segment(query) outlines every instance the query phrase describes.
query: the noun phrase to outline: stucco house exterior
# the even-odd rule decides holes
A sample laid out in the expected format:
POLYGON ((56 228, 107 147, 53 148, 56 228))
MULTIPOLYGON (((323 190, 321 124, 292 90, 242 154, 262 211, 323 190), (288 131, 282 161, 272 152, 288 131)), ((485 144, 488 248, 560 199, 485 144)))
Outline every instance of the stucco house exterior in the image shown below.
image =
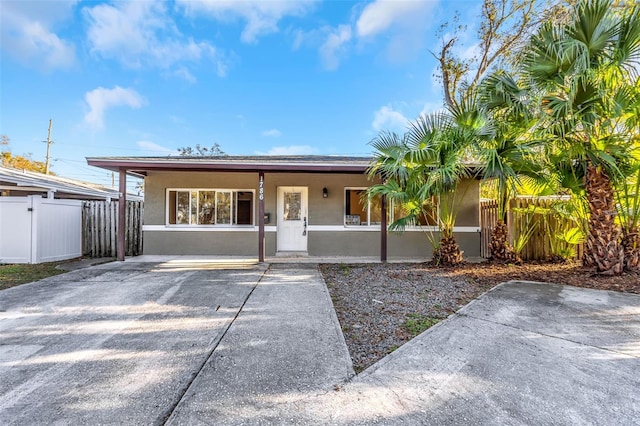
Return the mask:
MULTIPOLYGON (((89 165, 120 172, 120 187, 124 188, 127 174, 144 178, 144 255, 219 255, 264 257, 295 255, 346 257, 378 256, 384 261, 388 258, 431 257, 432 248, 424 234, 425 227, 406 230, 403 234, 387 232, 387 225, 393 220, 394 208, 381 199, 363 202, 361 197, 365 189, 373 184, 365 174, 371 159, 362 157, 314 156, 222 156, 218 157, 104 157, 87 159, 89 165)), ((456 237, 466 256, 480 256, 479 197, 479 182, 470 178, 460 186, 464 192, 455 229, 456 237)))

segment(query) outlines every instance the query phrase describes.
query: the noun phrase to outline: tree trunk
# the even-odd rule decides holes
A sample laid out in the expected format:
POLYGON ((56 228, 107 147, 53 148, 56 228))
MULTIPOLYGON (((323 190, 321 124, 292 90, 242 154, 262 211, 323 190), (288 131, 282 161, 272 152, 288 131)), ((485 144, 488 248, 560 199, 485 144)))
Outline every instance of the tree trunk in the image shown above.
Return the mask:
POLYGON ((523 261, 516 252, 512 248, 508 241, 508 229, 506 223, 501 219, 499 219, 492 233, 489 245, 490 255, 490 259, 499 262, 519 264, 523 261))
POLYGON ((625 268, 629 270, 636 270, 640 268, 640 234, 637 229, 633 229, 627 232, 623 232, 622 244, 624 252, 624 256, 625 268))
POLYGON ((445 266, 454 266, 460 264, 463 260, 463 251, 460 251, 459 246, 453 236, 444 236, 441 240, 438 248, 434 250, 433 257, 434 264, 445 266))
POLYGON ((613 186, 611 180, 606 171, 599 167, 588 165, 585 180, 585 186, 589 210, 589 234, 587 239, 583 261, 585 265, 595 267, 598 273, 609 275, 621 275, 624 265, 624 249, 620 241, 620 232, 615 223, 616 213, 613 186))

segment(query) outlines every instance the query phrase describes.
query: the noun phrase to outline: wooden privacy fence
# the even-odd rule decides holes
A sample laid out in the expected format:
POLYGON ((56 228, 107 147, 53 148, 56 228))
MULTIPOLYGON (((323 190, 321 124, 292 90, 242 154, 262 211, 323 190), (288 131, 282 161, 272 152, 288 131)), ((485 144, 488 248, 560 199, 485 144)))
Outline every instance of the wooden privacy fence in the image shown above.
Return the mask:
MULTIPOLYGON (((529 231, 531 236, 520 252, 522 260, 544 260, 557 253, 553 253, 552 246, 552 239, 559 237, 554 231, 576 227, 576 223, 570 218, 566 218, 548 213, 555 204, 569 201, 564 197, 519 197, 511 200, 509 212, 507 216, 507 223, 511 244, 529 231)), ((497 201, 484 199, 480 203, 481 229, 481 255, 486 258, 490 257, 489 246, 492 231, 498 221, 498 208, 497 201)), ((576 259, 581 258, 584 252, 584 243, 574 245, 576 259)), ((556 240, 553 243, 559 244, 556 240)))
POLYGON ((497 223, 498 217, 498 204, 496 200, 482 199, 480 202, 480 208, 481 248, 481 256, 484 258, 489 258, 490 254, 489 245, 492 232, 497 223))
MULTIPOLYGON (((83 254, 92 257, 117 257, 118 201, 84 201, 83 206, 82 218, 83 230, 83 254)), ((125 251, 125 256, 135 256, 141 254, 143 245, 142 233, 143 201, 127 201, 126 210, 125 251)))

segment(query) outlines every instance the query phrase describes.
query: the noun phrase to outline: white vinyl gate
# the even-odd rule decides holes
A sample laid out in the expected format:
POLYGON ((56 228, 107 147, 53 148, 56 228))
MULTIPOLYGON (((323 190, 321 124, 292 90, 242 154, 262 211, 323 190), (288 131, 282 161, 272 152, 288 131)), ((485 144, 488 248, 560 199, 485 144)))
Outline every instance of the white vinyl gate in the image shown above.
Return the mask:
POLYGON ((43 198, 37 195, 24 197, 0 197, 0 263, 38 263, 69 259, 81 256, 82 252, 82 200, 63 200, 43 198))

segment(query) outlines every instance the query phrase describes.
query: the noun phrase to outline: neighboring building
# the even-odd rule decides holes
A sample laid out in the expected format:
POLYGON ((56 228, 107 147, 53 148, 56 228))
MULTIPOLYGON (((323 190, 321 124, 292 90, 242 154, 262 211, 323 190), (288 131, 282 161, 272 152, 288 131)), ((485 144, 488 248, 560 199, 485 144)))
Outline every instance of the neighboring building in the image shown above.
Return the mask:
MULTIPOLYGON (((0 166, 0 263, 40 263, 74 258, 82 255, 83 225, 83 200, 117 200, 120 195, 118 191, 102 186, 56 176, 21 170, 0 166)), ((143 198, 131 194, 130 199, 134 200, 143 198)))
MULTIPOLYGON (((31 195, 40 195, 47 198, 58 199, 101 200, 108 200, 112 199, 117 200, 119 196, 119 190, 99 185, 61 177, 54 175, 48 175, 36 172, 22 170, 0 166, 0 196, 4 196, 21 197, 31 195)), ((141 200, 142 197, 132 194, 126 196, 131 200, 141 200)))
MULTIPOLYGON (((401 233, 386 233, 386 224, 393 220, 393 206, 387 207, 379 199, 363 205, 361 195, 372 183, 365 174, 370 158, 327 156, 222 156, 218 157, 104 157, 86 159, 90 165, 145 178, 144 239, 144 254, 167 255, 228 255, 260 257, 282 255, 337 256, 341 257, 378 256, 382 258, 430 257, 432 249, 421 227, 401 233)), ((479 199, 479 182, 471 179, 461 185, 465 192, 456 227, 456 237, 466 256, 480 256, 479 199)))

